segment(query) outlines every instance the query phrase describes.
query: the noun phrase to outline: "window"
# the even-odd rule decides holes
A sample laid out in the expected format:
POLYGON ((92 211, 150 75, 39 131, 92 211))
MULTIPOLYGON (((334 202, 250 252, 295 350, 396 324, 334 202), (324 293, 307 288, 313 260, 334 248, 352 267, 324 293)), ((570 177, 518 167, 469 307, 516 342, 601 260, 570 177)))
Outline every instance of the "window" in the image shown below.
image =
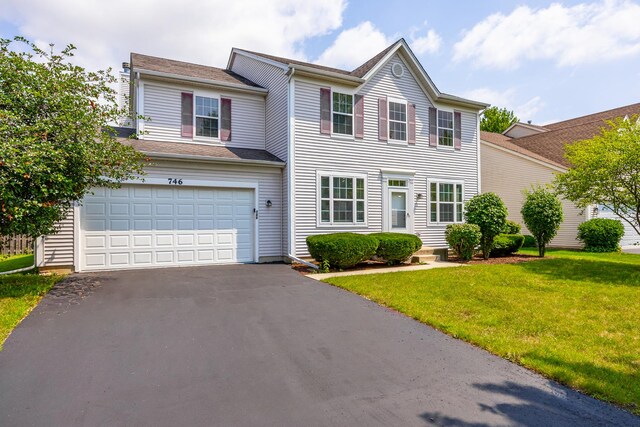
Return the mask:
POLYGON ((438 110, 438 131, 438 145, 442 146, 453 147, 454 145, 454 116, 453 112, 438 110))
POLYGON ((353 95, 339 93, 337 92, 333 92, 332 112, 333 133, 348 135, 353 135, 353 95))
POLYGON ((195 96, 195 104, 196 136, 201 136, 205 137, 218 138, 219 124, 219 101, 217 98, 213 98, 200 96, 195 96))
POLYGON ((365 223, 365 177, 348 177, 336 175, 320 175, 320 224, 361 224, 365 223))
POLYGON ((408 185, 407 184, 406 180, 393 179, 389 179, 388 182, 388 186, 391 187, 405 187, 408 185))
POLYGON ((407 107, 406 103, 389 101, 388 105, 389 119, 388 117, 389 125, 389 139, 401 141, 406 141, 407 137, 407 107))
POLYGON ((430 181, 429 183, 430 189, 429 193, 430 197, 430 222, 439 223, 451 223, 463 221, 463 183, 450 182, 430 181))

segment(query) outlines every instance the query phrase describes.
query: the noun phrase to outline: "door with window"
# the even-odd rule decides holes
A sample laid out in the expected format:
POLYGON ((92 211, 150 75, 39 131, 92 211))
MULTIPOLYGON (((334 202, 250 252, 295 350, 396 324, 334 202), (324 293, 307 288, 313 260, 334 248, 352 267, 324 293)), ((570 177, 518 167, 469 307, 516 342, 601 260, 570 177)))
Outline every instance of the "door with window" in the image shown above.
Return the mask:
POLYGON ((386 214, 385 227, 386 231, 404 233, 411 233, 413 228, 410 199, 409 181, 404 179, 389 179, 387 182, 386 209, 385 216, 386 214))

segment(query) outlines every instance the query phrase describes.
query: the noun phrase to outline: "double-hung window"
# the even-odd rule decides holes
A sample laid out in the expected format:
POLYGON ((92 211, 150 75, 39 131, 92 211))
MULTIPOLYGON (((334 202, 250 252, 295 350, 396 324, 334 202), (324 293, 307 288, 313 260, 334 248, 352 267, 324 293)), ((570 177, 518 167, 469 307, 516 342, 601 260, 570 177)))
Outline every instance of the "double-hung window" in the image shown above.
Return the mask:
POLYGON ((407 104, 403 102, 396 102, 392 100, 389 100, 388 105, 388 112, 389 140, 406 141, 407 139, 407 104))
POLYGON ((453 147, 454 145, 454 116, 453 112, 441 110, 438 110, 437 123, 438 125, 437 130, 438 146, 453 147))
POLYGON ((454 223, 463 221, 463 197, 464 191, 462 182, 433 181, 429 181, 429 193, 430 197, 429 202, 430 218, 430 222, 435 223, 454 223))
POLYGON ((201 96, 195 96, 195 132, 196 136, 215 138, 218 138, 219 132, 219 102, 218 98, 214 98, 201 96))
POLYGON ((353 135, 353 95, 336 92, 332 92, 332 112, 333 132, 334 134, 353 135))
POLYGON ((320 193, 319 197, 320 213, 319 211, 320 224, 329 225, 336 225, 363 224, 366 222, 365 211, 365 180, 364 176, 344 176, 337 174, 320 174, 320 193))

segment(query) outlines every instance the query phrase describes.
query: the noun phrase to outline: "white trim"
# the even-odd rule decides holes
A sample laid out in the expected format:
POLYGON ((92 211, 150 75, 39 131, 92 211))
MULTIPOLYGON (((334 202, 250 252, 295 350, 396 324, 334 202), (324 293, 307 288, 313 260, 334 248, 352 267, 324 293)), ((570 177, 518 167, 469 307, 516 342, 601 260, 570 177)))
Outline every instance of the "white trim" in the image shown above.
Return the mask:
POLYGON ((414 219, 417 206, 417 201, 415 198, 414 171, 407 171, 403 173, 399 170, 382 170, 382 231, 386 232, 395 231, 391 228, 390 207, 390 191, 406 191, 407 195, 406 199, 407 221, 406 233, 413 233, 415 229, 415 223, 414 219), (390 187, 388 184, 389 180, 402 180, 406 181, 406 187, 390 187))
POLYGON ((463 180, 459 179, 439 178, 427 178, 427 223, 428 226, 445 226, 450 224, 464 223, 465 184, 463 180), (436 187, 437 201, 436 221, 431 221, 431 183, 441 184, 453 184, 454 186, 453 192, 454 200, 453 202, 443 202, 446 203, 453 203, 454 207, 454 221, 450 222, 444 222, 439 220, 439 213, 440 203, 439 199, 440 195, 439 190, 439 186, 436 187), (463 214, 462 222, 457 220, 457 206, 460 202, 462 204, 463 214), (462 185, 462 200, 458 202, 456 199, 456 185, 462 185))
MULTIPOLYGON (((400 176, 413 175, 417 174, 415 170, 396 168, 392 168, 394 169, 382 169, 380 170, 383 175, 396 175, 400 176)), ((404 178, 400 178, 398 179, 402 179, 404 178)))
POLYGON ((288 141, 287 158, 287 176, 288 202, 287 225, 288 229, 287 231, 288 255, 296 257, 295 230, 295 165, 294 158, 295 154, 294 150, 295 130, 295 110, 294 106, 295 98, 295 84, 296 80, 294 77, 295 70, 291 70, 288 83, 288 133, 287 137, 288 141))
POLYGON ((263 62, 281 69, 286 72, 289 68, 288 66, 280 62, 274 61, 259 55, 254 54, 244 50, 236 48, 233 48, 227 65, 227 69, 232 69, 233 62, 235 58, 235 55, 239 54, 252 59, 263 62))
POLYGON ((520 126, 530 130, 535 131, 538 133, 542 133, 548 131, 547 129, 541 129, 540 127, 526 123, 518 122, 516 122, 511 125, 504 131, 502 133, 503 135, 507 135, 513 128, 520 126))
POLYGON ((137 110, 135 114, 136 118, 136 133, 142 136, 144 135, 145 121, 143 118, 139 118, 136 116, 144 116, 144 82, 140 81, 138 77, 136 80, 137 84, 137 97, 136 101, 137 106, 136 108, 137 110))
POLYGON ((554 165, 532 157, 514 150, 509 149, 492 143, 484 140, 480 140, 481 144, 485 144, 491 147, 499 150, 516 156, 544 166, 559 172, 564 173, 568 170, 559 166, 554 165))
POLYGON ((355 96, 353 91, 349 91, 337 90, 336 91, 334 87, 330 87, 330 94, 331 126, 330 133, 331 137, 337 139, 354 140, 355 128, 355 121, 354 100, 355 96), (334 93, 351 96, 351 108, 352 112, 351 114, 343 113, 339 112, 335 114, 338 114, 351 117, 351 134, 338 133, 334 132, 334 111, 333 106, 334 106, 333 97, 334 93))
POLYGON ((476 148, 477 152, 476 154, 477 160, 476 158, 477 164, 477 194, 481 194, 481 150, 481 143, 480 120, 480 115, 476 113, 476 123, 477 121, 476 128, 476 148))
POLYGON ((192 120, 193 132, 191 140, 195 142, 214 142, 222 144, 221 137, 220 138, 221 130, 221 94, 217 92, 198 90, 200 91, 193 90, 191 92, 193 96, 192 102, 193 114, 192 120), (197 105, 196 101, 197 97, 211 99, 217 101, 217 117, 198 116, 196 112, 197 105), (214 119, 217 120, 217 137, 212 137, 200 135, 197 135, 197 125, 196 127, 197 117, 214 119))
MULTIPOLYGON (((361 173, 320 170, 316 172, 316 224, 318 228, 363 227, 368 227, 368 177, 366 173, 361 173), (353 222, 333 222, 333 202, 336 200, 333 195, 333 177, 342 178, 352 178, 352 188, 353 222), (323 198, 321 196, 321 181, 322 177, 329 177, 330 201, 330 222, 322 222, 321 213, 321 207, 323 198), (357 201, 364 201, 364 222, 357 222, 357 201), (357 179, 364 179, 364 199, 357 199, 357 179)), ((336 199, 339 201, 348 201, 348 199, 336 199)))
POLYGON ((140 68, 136 68, 136 73, 153 77, 160 79, 167 79, 173 81, 177 80, 206 85, 212 87, 217 87, 229 90, 252 93, 257 93, 263 96, 267 96, 268 90, 261 87, 223 82, 218 80, 207 79, 187 76, 179 74, 163 72, 148 70, 140 68))
POLYGON ((80 202, 75 202, 72 209, 73 209, 74 218, 73 219, 73 262, 75 271, 80 271, 81 267, 80 265, 81 261, 80 250, 81 234, 80 211, 80 202))
MULTIPOLYGON (((44 236, 40 236, 35 240, 34 257, 34 262, 37 267, 41 267, 44 266, 44 242, 45 238, 44 236)), ((75 251, 75 246, 74 248, 74 253, 75 251)))

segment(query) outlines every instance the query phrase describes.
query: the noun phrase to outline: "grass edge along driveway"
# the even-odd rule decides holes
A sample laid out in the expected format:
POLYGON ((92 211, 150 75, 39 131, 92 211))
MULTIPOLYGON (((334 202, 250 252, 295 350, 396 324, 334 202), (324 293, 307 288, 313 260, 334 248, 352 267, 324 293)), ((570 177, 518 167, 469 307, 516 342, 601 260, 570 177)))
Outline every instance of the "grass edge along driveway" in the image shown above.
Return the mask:
MULTIPOLYGON (((15 327, 26 317, 53 285, 63 278, 63 276, 43 276, 33 273, 0 275, 0 352, 5 341, 15 327)), ((30 266, 33 260, 33 255, 19 255, 3 259, 0 263, 0 271, 7 271, 30 266)))
POLYGON ((640 416, 640 286, 640 255, 624 254, 591 254, 572 251, 550 250, 547 259, 515 264, 489 265, 475 265, 458 268, 328 278, 326 282, 358 294, 436 328, 452 336, 479 346, 497 355, 534 370, 552 379, 597 398, 614 403, 640 416))

